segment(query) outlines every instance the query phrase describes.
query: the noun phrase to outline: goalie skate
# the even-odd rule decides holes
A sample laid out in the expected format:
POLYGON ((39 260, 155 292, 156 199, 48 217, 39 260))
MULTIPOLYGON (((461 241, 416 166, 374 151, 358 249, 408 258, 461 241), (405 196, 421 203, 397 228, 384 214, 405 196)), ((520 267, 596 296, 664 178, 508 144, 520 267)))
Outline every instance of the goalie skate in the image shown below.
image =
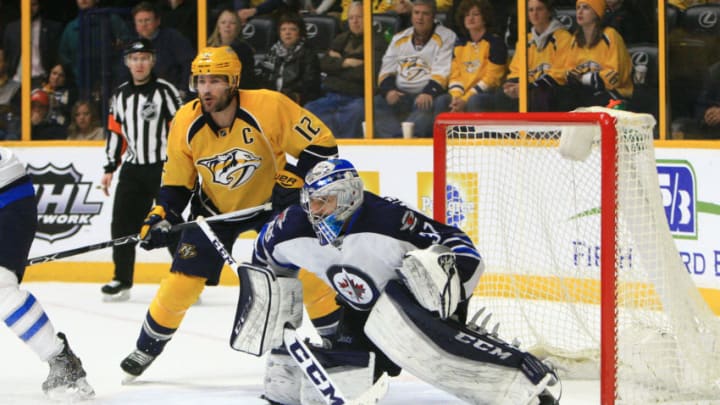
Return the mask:
POLYGON ((73 353, 68 344, 67 339, 63 333, 58 333, 57 335, 64 345, 63 350, 57 355, 48 361, 50 368, 48 376, 46 380, 42 385, 43 392, 51 399, 69 402, 81 400, 86 400, 92 398, 95 394, 93 389, 86 380, 86 373, 79 358, 73 353))
POLYGON ((103 295, 103 302, 119 302, 128 301, 130 298, 130 292, 131 286, 127 284, 117 280, 113 280, 102 287, 101 291, 103 295))

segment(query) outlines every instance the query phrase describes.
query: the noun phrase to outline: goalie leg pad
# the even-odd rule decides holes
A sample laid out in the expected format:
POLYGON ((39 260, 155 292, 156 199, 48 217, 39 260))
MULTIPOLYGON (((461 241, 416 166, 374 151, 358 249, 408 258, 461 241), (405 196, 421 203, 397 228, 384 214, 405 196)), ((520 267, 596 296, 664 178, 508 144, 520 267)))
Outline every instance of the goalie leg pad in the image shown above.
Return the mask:
POLYGON ((231 335, 230 344, 233 349, 258 356, 262 355, 274 347, 279 347, 283 345, 283 332, 285 325, 289 323, 294 328, 301 326, 303 314, 302 289, 300 281, 294 278, 278 277, 270 270, 262 267, 246 264, 242 264, 239 271, 240 283, 240 294, 237 307, 234 327, 231 335))
POLYGON ((537 397, 555 377, 551 370, 531 354, 522 351, 489 334, 482 334, 454 322, 439 320, 417 305, 410 293, 399 283, 391 281, 373 308, 364 329, 367 335, 389 358, 415 376, 464 400, 479 404, 538 404, 537 397))
MULTIPOLYGON (((371 352, 355 352, 335 351, 313 348, 313 352, 325 368, 330 378, 354 404, 373 404, 380 400, 387 392, 387 384, 386 379, 379 380, 380 385, 375 388, 373 382, 375 355, 371 352)), ((302 382, 301 401, 302 405, 326 405, 326 399, 320 395, 316 387, 305 377, 302 382)))
MULTIPOLYGON (((326 371, 330 380, 355 404, 374 404, 386 394, 388 387, 387 378, 384 376, 376 381, 373 380, 375 355, 371 352, 324 349, 316 346, 309 346, 312 353, 326 371)), ((285 349, 272 349, 268 358, 265 381, 265 392, 264 397, 272 401, 290 405, 300 404, 307 405, 326 405, 326 400, 302 372, 296 361, 292 359, 285 349)))
POLYGON ((286 350, 282 349, 272 349, 267 357, 264 384, 264 393, 263 397, 271 401, 287 405, 301 405, 301 388, 304 375, 294 359, 290 357, 286 350))

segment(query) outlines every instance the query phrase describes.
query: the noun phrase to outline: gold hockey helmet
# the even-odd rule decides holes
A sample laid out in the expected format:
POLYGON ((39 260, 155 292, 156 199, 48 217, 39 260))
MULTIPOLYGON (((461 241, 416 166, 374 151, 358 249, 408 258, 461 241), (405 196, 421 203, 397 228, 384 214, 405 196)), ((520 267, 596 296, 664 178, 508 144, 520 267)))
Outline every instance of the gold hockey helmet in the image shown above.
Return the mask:
POLYGON ((197 91, 197 77, 201 75, 215 75, 226 76, 230 87, 235 88, 239 86, 242 65, 237 55, 230 46, 222 46, 220 47, 207 47, 201 50, 193 61, 191 67, 191 75, 190 86, 192 91, 197 91))

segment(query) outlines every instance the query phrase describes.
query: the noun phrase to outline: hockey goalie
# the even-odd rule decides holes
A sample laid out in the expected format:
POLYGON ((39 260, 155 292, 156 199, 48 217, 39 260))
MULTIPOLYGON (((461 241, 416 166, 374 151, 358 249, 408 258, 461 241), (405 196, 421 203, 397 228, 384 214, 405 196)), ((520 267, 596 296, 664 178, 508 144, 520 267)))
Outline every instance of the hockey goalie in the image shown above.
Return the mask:
POLYGON ((463 400, 478 404, 555 404, 558 400, 545 388, 558 383, 557 377, 550 367, 532 355, 500 339, 486 324, 466 323, 468 302, 483 271, 482 258, 467 235, 459 229, 437 222, 395 200, 383 198, 364 190, 362 181, 351 163, 342 159, 332 159, 317 164, 306 176, 299 206, 291 206, 265 225, 255 241, 252 265, 244 265, 245 274, 261 274, 269 271, 278 277, 253 277, 240 283, 251 284, 252 296, 241 296, 231 343, 235 349, 260 354, 269 351, 265 381, 265 396, 271 403, 288 404, 322 403, 326 401, 303 375, 299 362, 282 349, 282 330, 289 325, 298 326, 302 319, 302 291, 296 276, 300 268, 311 270, 336 291, 342 314, 335 327, 319 330, 323 343, 310 349, 342 392, 351 399, 368 398, 364 393, 376 390, 370 400, 352 402, 374 403, 385 393, 376 387, 389 376, 397 376, 402 369, 463 400))

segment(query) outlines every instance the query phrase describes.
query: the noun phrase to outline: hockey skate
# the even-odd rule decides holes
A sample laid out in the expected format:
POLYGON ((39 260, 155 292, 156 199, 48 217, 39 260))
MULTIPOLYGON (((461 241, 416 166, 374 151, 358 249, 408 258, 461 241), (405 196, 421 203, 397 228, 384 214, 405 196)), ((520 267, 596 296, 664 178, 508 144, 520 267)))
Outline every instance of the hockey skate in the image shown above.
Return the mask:
POLYGON ((126 301, 130 299, 130 292, 131 286, 123 282, 117 280, 113 280, 105 285, 100 289, 103 294, 103 302, 121 302, 126 301))
POLYGON ((48 361, 50 369, 47 379, 42 385, 43 392, 50 398, 55 400, 70 401, 84 400, 92 398, 95 394, 93 389, 86 380, 86 373, 79 358, 71 350, 64 334, 59 332, 57 335, 62 341, 64 345, 63 350, 57 355, 48 361))
POLYGON ((121 367, 126 375, 122 382, 124 385, 132 382, 139 376, 149 367, 156 357, 136 349, 125 358, 121 363, 121 367))

